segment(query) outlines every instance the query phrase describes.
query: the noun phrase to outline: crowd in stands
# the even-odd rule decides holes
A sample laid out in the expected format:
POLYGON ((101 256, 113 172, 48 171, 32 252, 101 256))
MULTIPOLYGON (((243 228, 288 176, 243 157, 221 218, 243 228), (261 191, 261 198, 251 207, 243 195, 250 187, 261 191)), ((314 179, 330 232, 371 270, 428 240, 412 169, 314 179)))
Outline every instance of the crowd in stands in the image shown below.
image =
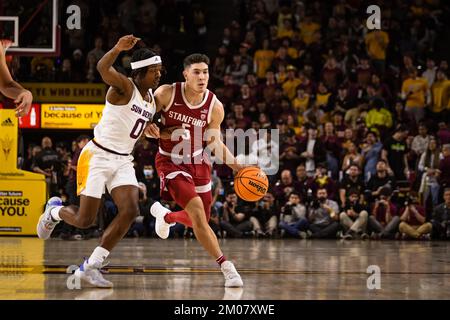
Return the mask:
MULTIPOLYGON (((270 149, 279 154, 280 166, 278 173, 269 177, 271 184, 269 191, 259 202, 251 203, 239 199, 233 191, 233 172, 223 165, 215 165, 212 180, 214 201, 210 224, 219 237, 299 238, 386 239, 450 239, 450 85, 448 63, 449 5, 440 0, 378 1, 382 11, 381 29, 369 30, 366 25, 368 2, 355 0, 309 1, 242 0, 233 2, 236 17, 223 30, 222 39, 208 39, 216 45, 216 52, 210 52, 210 87, 224 104, 226 116, 222 129, 279 129, 279 141, 270 141, 270 149)), ((201 1, 122 1, 115 12, 103 12, 90 43, 84 40, 87 35, 71 36, 59 66, 51 58, 34 58, 29 64, 31 80, 41 81, 100 82, 95 64, 122 34, 134 33, 144 38, 148 45, 163 56, 170 80, 178 79, 170 63, 178 58, 174 55, 205 50, 209 25, 201 1), (183 31, 190 34, 189 41, 181 40, 177 47, 190 44, 183 52, 170 49, 183 31), (48 66, 45 75, 35 73, 41 63, 48 66)), ((50 138, 44 138, 41 146, 28 146, 28 155, 23 162, 23 168, 46 174, 51 192, 62 194, 67 203, 77 203, 75 175, 77 156, 90 137, 82 135, 69 148, 62 144, 53 145, 50 138)), ((148 214, 151 201, 159 199, 159 182, 154 163, 157 147, 154 140, 142 138, 134 150, 136 174, 140 183, 140 215, 129 232, 129 236, 154 236, 154 219, 148 214)), ((99 234, 118 211, 110 199, 106 196, 97 226, 88 233, 62 226, 60 232, 65 237, 87 237, 99 234)), ((179 225, 172 228, 172 236, 192 236, 191 230, 179 225)), ((124 73, 129 72, 129 55, 123 55, 116 67, 124 73)), ((26 72, 18 69, 15 75, 26 78, 26 72)), ((175 209, 176 203, 166 203, 175 209)))

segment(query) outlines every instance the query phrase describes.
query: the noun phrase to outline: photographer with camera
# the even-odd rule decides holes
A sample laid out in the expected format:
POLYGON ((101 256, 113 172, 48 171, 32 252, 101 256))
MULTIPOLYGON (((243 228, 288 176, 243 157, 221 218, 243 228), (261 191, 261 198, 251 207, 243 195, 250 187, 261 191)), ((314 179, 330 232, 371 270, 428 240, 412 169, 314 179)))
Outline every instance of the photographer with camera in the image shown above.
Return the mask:
POLYGON ((372 231, 371 238, 375 240, 382 238, 390 238, 392 239, 397 231, 400 222, 400 218, 397 214, 397 208, 391 201, 392 189, 389 187, 382 187, 379 193, 379 198, 375 200, 375 202, 372 208, 368 223, 369 225, 369 229, 372 231))
POLYGON ((223 205, 218 211, 222 211, 220 225, 222 231, 226 232, 226 235, 236 238, 245 236, 250 234, 252 230, 252 224, 249 219, 250 215, 250 210, 249 206, 241 205, 238 202, 238 198, 234 190, 227 193, 225 201, 223 205))
POLYGON ((269 192, 263 197, 262 201, 258 202, 256 206, 252 211, 252 216, 251 214, 250 220, 253 226, 253 231, 255 231, 257 237, 272 237, 277 227, 277 214, 279 211, 275 203, 275 197, 269 192))
POLYGON ((430 239, 430 233, 432 229, 432 225, 430 222, 426 222, 425 213, 425 209, 423 206, 419 205, 417 197, 413 194, 408 194, 405 200, 404 207, 400 212, 400 218, 399 231, 401 235, 402 240, 405 240, 409 238, 415 239, 428 240, 430 239))
POLYGON ((305 206, 301 202, 300 194, 296 192, 292 192, 289 197, 288 201, 281 209, 279 228, 281 232, 282 238, 285 232, 286 233, 293 237, 305 239, 307 236, 307 232, 309 224, 306 215, 307 211, 305 206))
POLYGON ((368 213, 365 207, 360 203, 361 195, 359 189, 353 188, 348 191, 349 196, 345 206, 340 214, 340 221, 341 225, 346 233, 341 237, 346 240, 350 240, 356 238, 359 234, 363 240, 370 238, 366 232, 368 217, 368 213))
POLYGON ((312 233, 310 238, 336 238, 337 231, 340 229, 338 212, 339 208, 338 204, 335 201, 328 199, 327 189, 323 188, 318 188, 316 196, 318 197, 309 203, 309 214, 308 214, 310 226, 309 227, 312 233))
POLYGON ((435 207, 433 211, 432 218, 433 238, 440 239, 450 239, 450 188, 446 188, 444 191, 444 203, 441 204, 435 207))

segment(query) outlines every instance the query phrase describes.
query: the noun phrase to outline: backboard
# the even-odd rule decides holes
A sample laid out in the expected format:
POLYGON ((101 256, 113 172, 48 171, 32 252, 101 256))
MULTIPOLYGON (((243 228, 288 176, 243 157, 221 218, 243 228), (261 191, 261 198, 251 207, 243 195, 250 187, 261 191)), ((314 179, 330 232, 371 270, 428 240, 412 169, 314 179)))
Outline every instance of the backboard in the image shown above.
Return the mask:
POLYGON ((8 49, 7 54, 22 55, 58 55, 60 50, 60 30, 58 24, 58 0, 2 0, 0 3, 0 39, 8 39, 12 41, 12 46, 8 49))

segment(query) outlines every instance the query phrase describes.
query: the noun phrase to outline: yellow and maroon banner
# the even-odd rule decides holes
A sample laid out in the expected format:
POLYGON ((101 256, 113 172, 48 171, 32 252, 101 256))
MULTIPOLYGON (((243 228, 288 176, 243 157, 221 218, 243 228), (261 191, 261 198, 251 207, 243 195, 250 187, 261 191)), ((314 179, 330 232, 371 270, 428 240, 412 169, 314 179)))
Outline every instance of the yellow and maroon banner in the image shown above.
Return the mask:
POLYGON ((27 83, 22 83, 23 86, 32 92, 34 99, 34 101, 44 103, 104 103, 107 88, 105 84, 101 83, 27 83))

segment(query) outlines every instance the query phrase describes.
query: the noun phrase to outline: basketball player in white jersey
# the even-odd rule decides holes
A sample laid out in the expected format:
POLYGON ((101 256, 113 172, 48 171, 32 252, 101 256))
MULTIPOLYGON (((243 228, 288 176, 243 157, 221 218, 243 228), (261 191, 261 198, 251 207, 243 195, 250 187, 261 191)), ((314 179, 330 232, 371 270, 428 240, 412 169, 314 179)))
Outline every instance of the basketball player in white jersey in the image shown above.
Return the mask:
POLYGON ((106 187, 110 193, 118 209, 118 214, 104 232, 99 246, 95 248, 91 256, 75 271, 75 275, 97 287, 112 287, 112 283, 104 278, 99 270, 104 265, 104 261, 111 251, 128 230, 135 218, 139 214, 138 201, 138 184, 133 166, 131 153, 136 142, 155 114, 156 106, 152 91, 158 86, 161 75, 161 58, 147 48, 138 49, 132 54, 131 65, 132 71, 130 79, 115 70, 113 64, 121 52, 129 50, 140 40, 132 35, 121 37, 115 46, 103 56, 97 65, 97 69, 105 82, 111 86, 107 92, 105 107, 100 121, 94 130, 94 138, 83 149, 80 155, 77 166, 77 193, 80 197, 80 207, 70 205, 63 208, 61 199, 54 197, 48 200, 45 211, 39 220, 37 228, 38 236, 43 239, 48 239, 57 223, 62 220, 69 224, 79 228, 87 228, 95 222, 101 199, 106 187))
POLYGON ((13 80, 7 66, 6 61, 5 52, 10 45, 11 45, 11 41, 7 40, 0 40, 0 92, 5 96, 9 98, 14 99, 16 106, 15 113, 16 111, 16 116, 21 117, 27 115, 31 107, 32 99, 32 93, 24 88, 19 84, 13 80))
MULTIPOLYGON (((209 58, 202 54, 193 54, 185 58, 183 75, 185 79, 185 83, 175 83, 171 85, 162 85, 156 90, 155 95, 157 106, 157 112, 161 112, 162 128, 159 144, 159 151, 156 157, 156 168, 161 181, 161 195, 164 200, 173 200, 185 210, 171 212, 158 202, 153 203, 150 212, 156 219, 155 229, 158 235, 164 239, 168 237, 171 224, 178 222, 193 228, 196 237, 208 253, 214 258, 221 268, 225 278, 225 287, 243 287, 243 282, 231 261, 227 261, 221 250, 216 236, 208 224, 212 202, 211 187, 211 165, 203 151, 207 146, 217 158, 234 170, 238 171, 245 166, 238 163, 220 137, 220 127, 224 117, 224 109, 223 105, 212 92, 207 89, 209 77, 209 58), (180 163, 174 160, 179 159, 180 154, 175 151, 178 143, 183 139, 188 143, 188 154, 181 155, 191 160, 180 163), (181 139, 165 138, 164 132, 176 127, 181 128, 181 139)), ((152 128, 148 128, 145 133, 153 136, 152 128)))

